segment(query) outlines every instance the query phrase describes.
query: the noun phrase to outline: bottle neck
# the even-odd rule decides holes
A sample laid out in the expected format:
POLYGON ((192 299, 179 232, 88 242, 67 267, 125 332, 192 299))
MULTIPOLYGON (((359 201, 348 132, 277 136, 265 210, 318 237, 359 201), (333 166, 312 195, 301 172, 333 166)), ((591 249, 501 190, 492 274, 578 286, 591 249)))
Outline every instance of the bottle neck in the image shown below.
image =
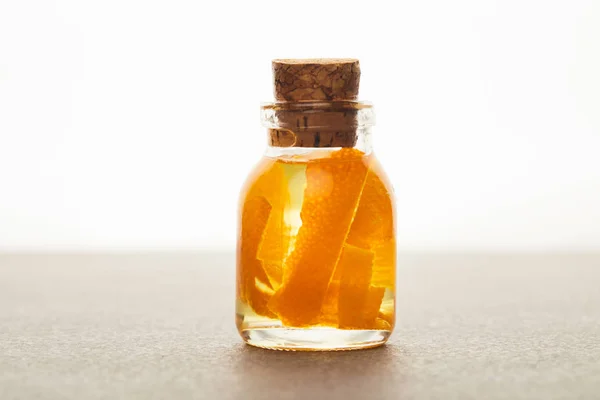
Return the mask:
MULTIPOLYGON (((355 138, 354 144, 351 146, 323 147, 292 146, 284 147, 271 144, 271 141, 269 140, 265 154, 266 156, 275 158, 284 157, 301 156, 315 152, 318 153, 324 153, 336 151, 343 147, 350 147, 361 151, 368 155, 373 151, 372 146, 372 127, 359 128, 354 132, 355 138)), ((268 133, 269 137, 271 134, 269 131, 268 133)))
POLYGON ((356 101, 311 102, 281 102, 262 105, 261 115, 263 124, 267 129, 269 148, 267 152, 274 155, 279 154, 304 154, 308 150, 318 149, 323 150, 341 148, 355 148, 366 153, 371 153, 371 129, 375 121, 373 108, 370 104, 356 101))

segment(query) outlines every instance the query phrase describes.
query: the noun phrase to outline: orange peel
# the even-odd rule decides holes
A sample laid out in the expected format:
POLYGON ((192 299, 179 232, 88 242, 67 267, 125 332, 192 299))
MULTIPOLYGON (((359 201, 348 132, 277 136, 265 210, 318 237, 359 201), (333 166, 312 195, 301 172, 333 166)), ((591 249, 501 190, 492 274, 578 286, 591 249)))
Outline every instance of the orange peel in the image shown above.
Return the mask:
POLYGON ((363 153, 356 149, 344 148, 333 153, 332 157, 308 162, 306 169, 306 185, 301 213, 302 225, 299 229, 293 250, 284 263, 285 275, 284 281, 269 303, 269 307, 277 314, 285 325, 298 327, 310 325, 317 322, 327 290, 351 224, 364 184, 367 171, 366 158, 363 153))

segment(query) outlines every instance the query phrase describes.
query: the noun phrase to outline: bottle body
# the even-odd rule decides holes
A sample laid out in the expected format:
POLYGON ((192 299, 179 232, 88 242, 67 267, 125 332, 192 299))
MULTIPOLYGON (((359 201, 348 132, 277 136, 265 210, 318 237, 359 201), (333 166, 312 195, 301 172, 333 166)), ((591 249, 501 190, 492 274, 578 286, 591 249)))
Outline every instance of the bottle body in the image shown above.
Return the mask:
POLYGON ((248 177, 240 196, 238 229, 236 315, 237 327, 243 339, 250 345, 285 350, 339 350, 372 347, 385 343, 395 324, 395 276, 396 264, 395 215, 392 187, 381 166, 370 148, 369 128, 358 129, 358 139, 353 147, 331 148, 303 148, 292 151, 271 148, 248 177))

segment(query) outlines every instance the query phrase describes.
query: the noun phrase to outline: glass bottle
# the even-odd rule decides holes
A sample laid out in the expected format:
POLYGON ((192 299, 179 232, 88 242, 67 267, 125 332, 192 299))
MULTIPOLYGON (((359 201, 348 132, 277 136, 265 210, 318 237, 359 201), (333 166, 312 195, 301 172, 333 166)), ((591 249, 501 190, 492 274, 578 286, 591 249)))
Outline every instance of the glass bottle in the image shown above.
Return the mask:
POLYGON ((395 266, 396 262, 395 215, 392 187, 371 149, 371 133, 375 115, 370 104, 356 100, 360 71, 357 59, 320 59, 315 60, 273 60, 276 102, 262 105, 262 123, 268 130, 269 141, 265 155, 246 180, 240 195, 237 264, 236 322, 239 332, 246 343, 260 347, 284 350, 342 350, 375 347, 386 342, 395 324, 395 266))

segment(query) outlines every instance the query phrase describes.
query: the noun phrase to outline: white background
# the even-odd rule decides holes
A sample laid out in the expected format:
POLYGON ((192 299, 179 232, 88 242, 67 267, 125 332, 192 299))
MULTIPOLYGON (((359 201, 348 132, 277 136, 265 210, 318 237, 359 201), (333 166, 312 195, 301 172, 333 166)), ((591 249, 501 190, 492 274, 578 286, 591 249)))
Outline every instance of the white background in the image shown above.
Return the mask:
POLYGON ((280 57, 360 57, 362 74, 361 97, 374 103, 379 116, 374 145, 397 190, 399 243, 407 250, 495 251, 600 250, 600 1, 485 0, 376 2, 326 1, 190 1, 106 0, 102 1, 0 0, 0 250, 192 249, 234 246, 237 192, 248 171, 263 153, 266 137, 258 118, 259 103, 272 100, 270 59, 280 57))

